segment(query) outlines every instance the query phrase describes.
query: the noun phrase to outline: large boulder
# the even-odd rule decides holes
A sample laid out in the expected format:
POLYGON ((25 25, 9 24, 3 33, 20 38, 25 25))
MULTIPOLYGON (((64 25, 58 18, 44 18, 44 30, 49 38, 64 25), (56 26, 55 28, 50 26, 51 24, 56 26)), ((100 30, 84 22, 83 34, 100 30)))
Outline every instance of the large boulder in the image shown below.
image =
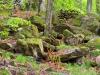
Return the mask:
POLYGON ((99 26, 100 28, 100 23, 96 15, 90 14, 85 16, 82 18, 82 23, 81 23, 83 28, 84 28, 93 32, 96 32, 96 30, 99 26))
POLYGON ((63 35, 66 37, 75 35, 73 33, 66 29, 63 31, 63 35))
POLYGON ((97 56, 96 59, 96 65, 97 63, 100 67, 100 56, 97 56))
POLYGON ((87 47, 69 47, 71 48, 62 49, 64 50, 59 50, 56 54, 60 57, 62 62, 68 61, 69 60, 76 59, 86 55, 89 53, 89 48, 87 47))
POLYGON ((16 53, 17 51, 17 50, 21 52, 27 54, 25 55, 29 55, 38 56, 40 54, 41 55, 45 55, 45 53, 43 47, 42 40, 38 38, 28 38, 26 39, 18 39, 17 42, 17 46, 16 53))
POLYGON ((32 25, 32 26, 20 28, 16 35, 16 38, 23 38, 21 39, 25 38, 38 37, 39 35, 39 33, 37 27, 34 25, 32 25))
POLYGON ((83 43, 84 39, 84 35, 82 34, 77 34, 72 36, 66 37, 64 38, 64 42, 69 45, 78 45, 82 43, 83 43))
POLYGON ((94 46, 96 48, 100 49, 100 37, 96 37, 92 39, 86 44, 89 46, 94 46))

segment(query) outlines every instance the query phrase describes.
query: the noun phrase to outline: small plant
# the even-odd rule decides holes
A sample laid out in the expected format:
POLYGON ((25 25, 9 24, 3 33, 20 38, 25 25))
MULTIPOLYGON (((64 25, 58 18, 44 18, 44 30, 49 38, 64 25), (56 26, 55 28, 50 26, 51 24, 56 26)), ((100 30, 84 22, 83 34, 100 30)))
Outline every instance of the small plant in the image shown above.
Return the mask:
POLYGON ((9 71, 6 69, 0 69, 0 75, 11 75, 9 71))
POLYGON ((8 28, 12 29, 13 31, 17 31, 17 29, 21 27, 28 26, 32 25, 30 21, 25 20, 21 18, 15 17, 17 18, 11 17, 13 18, 8 19, 7 24, 8 28))
POLYGON ((52 51, 53 50, 48 50, 48 60, 50 60, 52 62, 56 63, 60 63, 61 61, 59 55, 56 55, 58 54, 52 51))
POLYGON ((4 38, 3 39, 8 37, 9 33, 8 31, 1 31, 0 34, 0 38, 4 38))
POLYGON ((3 52, 2 57, 6 59, 11 59, 11 56, 13 56, 13 54, 9 52, 3 52))
POLYGON ((15 61, 20 63, 24 63, 28 60, 27 59, 26 57, 22 55, 18 55, 15 60, 15 61))
POLYGON ((100 54, 100 49, 95 49, 97 50, 93 50, 91 53, 91 55, 95 56, 99 56, 100 54))

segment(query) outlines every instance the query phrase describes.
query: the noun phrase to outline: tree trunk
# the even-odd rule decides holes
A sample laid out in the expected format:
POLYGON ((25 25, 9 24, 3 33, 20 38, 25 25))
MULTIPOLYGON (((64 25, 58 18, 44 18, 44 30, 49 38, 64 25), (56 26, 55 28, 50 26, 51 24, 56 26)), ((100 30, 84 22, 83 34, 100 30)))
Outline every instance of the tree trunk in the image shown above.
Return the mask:
POLYGON ((40 11, 41 11, 45 12, 46 10, 46 5, 45 7, 46 1, 47 0, 42 0, 40 7, 40 11))
POLYGON ((39 0, 38 3, 38 16, 40 13, 41 12, 43 11, 44 13, 46 10, 46 5, 45 7, 46 0, 39 0))
POLYGON ((87 13, 90 13, 92 10, 92 0, 87 0, 87 13))
POLYGON ((46 15, 46 25, 47 25, 44 32, 45 34, 46 35, 47 35, 51 32, 52 28, 52 12, 53 14, 52 10, 53 4, 53 0, 48 0, 47 2, 46 15))

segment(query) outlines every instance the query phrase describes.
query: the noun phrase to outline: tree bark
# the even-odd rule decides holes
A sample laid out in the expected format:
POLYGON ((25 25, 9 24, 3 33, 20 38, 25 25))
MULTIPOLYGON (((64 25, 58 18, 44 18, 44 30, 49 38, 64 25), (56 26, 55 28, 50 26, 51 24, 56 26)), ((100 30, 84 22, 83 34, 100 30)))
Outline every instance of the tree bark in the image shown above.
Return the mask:
POLYGON ((92 0, 87 0, 87 13, 90 13, 92 10, 92 0))
POLYGON ((41 11, 45 12, 46 10, 46 5, 45 7, 46 1, 47 0, 42 0, 40 7, 40 11, 41 11))
POLYGON ((45 34, 46 35, 47 35, 51 32, 52 28, 52 12, 53 14, 52 10, 53 4, 53 0, 48 0, 47 3, 46 14, 46 18, 45 22, 46 20, 46 25, 47 25, 44 32, 45 34))

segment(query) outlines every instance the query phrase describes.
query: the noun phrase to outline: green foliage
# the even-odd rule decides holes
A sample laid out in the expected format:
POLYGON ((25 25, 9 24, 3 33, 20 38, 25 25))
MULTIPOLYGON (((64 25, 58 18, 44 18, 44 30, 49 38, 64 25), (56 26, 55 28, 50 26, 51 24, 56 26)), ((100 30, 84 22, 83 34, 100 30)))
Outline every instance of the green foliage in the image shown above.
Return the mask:
POLYGON ((71 75, 81 75, 79 74, 84 75, 97 75, 97 73, 95 72, 96 71, 91 68, 86 68, 86 66, 84 65, 78 66, 80 65, 74 64, 75 65, 69 64, 67 64, 67 67, 71 73, 71 75))
POLYGON ((93 50, 91 53, 91 55, 95 56, 99 56, 100 54, 100 49, 95 49, 97 50, 93 50))
POLYGON ((63 44, 62 44, 58 46, 57 45, 57 49, 62 49, 71 48, 71 46, 63 44))
POLYGON ((69 9, 71 10, 61 10, 58 17, 61 19, 67 19, 74 18, 82 13, 78 12, 80 11, 69 9))
POLYGON ((11 75, 9 71, 6 69, 0 69, 0 75, 11 75))
POLYGON ((10 29, 11 29, 15 31, 20 27, 28 26, 32 25, 30 21, 25 20, 21 18, 15 17, 16 18, 13 17, 9 19, 8 18, 7 25, 10 29))
MULTIPOLYGON (((86 12, 87 4, 87 0, 54 0, 54 9, 55 11, 64 10, 76 10, 82 13, 83 14, 87 13, 86 12)), ((92 12, 96 12, 96 0, 93 0, 92 5, 92 12)))
POLYGON ((3 38, 3 39, 8 37, 9 33, 8 31, 1 31, 0 33, 0 37, 3 38))
POLYGON ((0 3, 1 3, 0 6, 0 10, 2 10, 7 9, 5 10, 10 9, 14 8, 13 7, 13 3, 12 5, 13 1, 14 0, 5 0, 7 1, 1 0, 0 3), (5 3, 4 4, 4 2, 5 2, 5 3))
POLYGON ((44 27, 45 27, 45 21, 39 16, 34 16, 32 19, 33 22, 34 20, 34 23, 37 23, 44 27))
POLYGON ((92 63, 89 59, 85 58, 83 58, 84 64, 82 64, 82 66, 88 69, 91 67, 92 63))
POLYGON ((13 56, 13 54, 9 52, 5 52, 5 51, 2 53, 2 57, 6 59, 11 59, 11 56, 13 56))
POLYGON ((27 61, 26 57, 22 55, 18 55, 15 60, 15 61, 19 63, 23 63, 23 64, 27 62, 27 61))
POLYGON ((93 46, 98 49, 100 49, 100 37, 96 37, 98 38, 95 38, 91 40, 86 44, 89 46, 93 46))

